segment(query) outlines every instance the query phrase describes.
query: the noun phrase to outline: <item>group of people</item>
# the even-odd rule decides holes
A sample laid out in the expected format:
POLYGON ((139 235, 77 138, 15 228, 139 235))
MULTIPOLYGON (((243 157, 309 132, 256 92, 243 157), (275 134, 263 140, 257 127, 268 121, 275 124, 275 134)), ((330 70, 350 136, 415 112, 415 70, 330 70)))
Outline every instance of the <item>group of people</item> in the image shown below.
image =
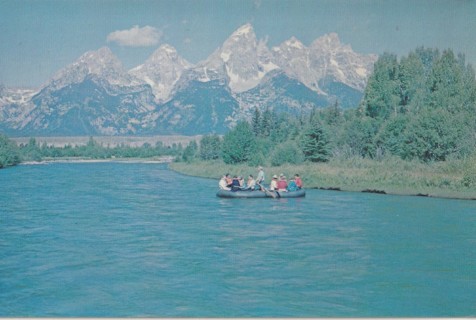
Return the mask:
POLYGON ((293 178, 288 181, 284 174, 277 175, 273 175, 269 185, 269 190, 264 186, 265 180, 265 175, 263 167, 259 166, 258 169, 258 173, 256 179, 250 174, 245 184, 243 176, 233 176, 233 179, 228 173, 222 176, 219 182, 219 187, 221 190, 236 191, 252 191, 259 190, 263 191, 267 190, 284 192, 291 191, 297 191, 303 187, 302 179, 300 178, 299 174, 295 174, 293 178))

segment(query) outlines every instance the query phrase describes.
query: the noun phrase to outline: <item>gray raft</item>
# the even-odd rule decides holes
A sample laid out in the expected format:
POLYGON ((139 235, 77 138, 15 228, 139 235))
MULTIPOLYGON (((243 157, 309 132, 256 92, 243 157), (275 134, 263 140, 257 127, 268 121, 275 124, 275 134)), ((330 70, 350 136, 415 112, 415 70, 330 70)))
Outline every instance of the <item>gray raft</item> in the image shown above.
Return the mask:
POLYGON ((305 190, 301 189, 300 190, 288 192, 279 191, 271 191, 265 192, 257 190, 258 191, 235 191, 219 190, 216 195, 217 197, 228 198, 292 198, 305 197, 305 190))

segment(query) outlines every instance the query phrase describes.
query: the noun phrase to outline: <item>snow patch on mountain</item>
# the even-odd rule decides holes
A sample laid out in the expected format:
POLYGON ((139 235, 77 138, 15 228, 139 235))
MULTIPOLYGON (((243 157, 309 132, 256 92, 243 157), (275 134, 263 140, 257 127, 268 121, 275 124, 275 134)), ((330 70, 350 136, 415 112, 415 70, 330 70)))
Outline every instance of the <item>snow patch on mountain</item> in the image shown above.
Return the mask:
POLYGON ((179 56, 175 48, 167 44, 164 44, 157 49, 145 62, 145 63, 134 68, 129 71, 129 74, 143 81, 151 86, 157 102, 163 102, 168 100, 175 85, 184 71, 191 68, 192 64, 179 56))
POLYGON ((107 81, 111 85, 124 86, 137 85, 141 83, 139 81, 127 73, 119 59, 114 55, 108 47, 103 47, 98 50, 85 52, 81 57, 71 64, 57 72, 49 82, 45 86, 52 90, 58 90, 69 85, 82 82, 87 76, 92 75, 107 81))

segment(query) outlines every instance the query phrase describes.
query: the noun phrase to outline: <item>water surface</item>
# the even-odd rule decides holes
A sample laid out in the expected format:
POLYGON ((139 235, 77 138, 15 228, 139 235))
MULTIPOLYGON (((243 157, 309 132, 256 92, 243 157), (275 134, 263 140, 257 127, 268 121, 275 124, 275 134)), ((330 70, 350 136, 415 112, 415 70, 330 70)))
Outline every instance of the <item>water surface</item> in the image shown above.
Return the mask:
POLYGON ((153 316, 172 317, 315 317, 378 316, 385 317, 476 316, 476 201, 468 201, 311 190, 302 199, 221 199, 215 197, 217 181, 183 176, 170 171, 164 164, 118 163, 56 163, 44 165, 20 166, 0 171, 0 316, 99 317, 153 316))

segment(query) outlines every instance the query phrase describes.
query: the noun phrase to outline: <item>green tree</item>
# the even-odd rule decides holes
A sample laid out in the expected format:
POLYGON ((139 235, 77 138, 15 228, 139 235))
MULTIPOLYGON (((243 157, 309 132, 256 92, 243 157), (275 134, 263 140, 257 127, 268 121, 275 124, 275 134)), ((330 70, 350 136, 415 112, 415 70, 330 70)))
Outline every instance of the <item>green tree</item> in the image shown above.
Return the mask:
POLYGON ((430 92, 429 101, 429 106, 433 108, 446 108, 444 109, 456 108, 459 110, 467 97, 462 95, 464 86, 463 75, 463 71, 454 54, 451 50, 445 50, 439 60, 436 61, 428 78, 428 84, 430 92))
POLYGON ((200 146, 199 150, 200 158, 203 160, 212 160, 220 158, 221 152, 221 141, 219 136, 217 135, 204 135, 200 141, 200 146))
POLYGON ((458 157, 474 152, 474 132, 471 132, 471 128, 466 119, 453 116, 451 112, 445 109, 427 109, 409 123, 405 132, 405 138, 403 158, 408 159, 416 158, 426 162, 433 161, 445 161, 451 155, 458 157))
POLYGON ((358 155, 364 157, 369 157, 371 158, 375 156, 377 148, 375 140, 376 135, 380 126, 379 121, 370 117, 355 117, 347 123, 345 135, 345 139, 346 143, 351 150, 353 154, 358 155))
POLYGON ((13 166, 20 163, 20 154, 18 146, 6 136, 0 133, 0 169, 9 166, 13 166))
POLYGON ((256 106, 252 117, 252 124, 251 122, 253 132, 256 137, 260 136, 262 132, 261 133, 261 128, 262 122, 261 124, 262 119, 261 118, 261 114, 258 108, 256 106))
POLYGON ((385 53, 375 62, 374 70, 368 81, 360 108, 362 108, 367 116, 374 118, 387 118, 392 114, 396 114, 398 111, 398 107, 400 99, 399 95, 398 64, 396 55, 385 53))
POLYGON ((261 136, 266 137, 270 136, 272 130, 274 126, 274 116, 272 111, 267 108, 266 109, 263 113, 261 119, 261 131, 260 129, 261 136))
POLYGON ((31 139, 30 137, 28 144, 22 148, 21 149, 22 158, 25 160, 30 161, 41 161, 42 159, 41 150, 39 146, 36 141, 36 139, 32 137, 31 139))
POLYGON ((398 67, 399 103, 399 107, 396 111, 405 113, 411 110, 420 110, 425 103, 424 99, 426 95, 426 74, 425 67, 421 59, 416 52, 412 52, 406 57, 403 56, 398 67))
POLYGON ((182 156, 182 160, 187 162, 191 162, 196 156, 198 149, 198 145, 196 141, 195 140, 191 140, 193 141, 190 141, 186 148, 184 150, 182 156))
POLYGON ((325 162, 329 160, 331 154, 330 141, 327 133, 322 125, 318 121, 310 124, 303 134, 300 141, 302 151, 304 155, 305 160, 313 162, 325 162))
POLYGON ((256 152, 256 140, 250 124, 244 121, 239 121, 237 125, 224 136, 222 147, 222 156, 225 163, 230 164, 234 164, 246 162, 250 160, 256 152))
POLYGON ((405 137, 404 133, 407 127, 410 118, 406 115, 400 114, 399 115, 392 117, 388 120, 381 126, 379 131, 376 137, 376 141, 377 147, 382 148, 383 152, 398 156, 403 156, 404 152, 405 142, 405 137))
POLYGON ((343 111, 339 105, 338 101, 335 101, 334 103, 326 108, 322 111, 322 118, 324 122, 328 125, 332 127, 341 125, 342 124, 344 120, 343 115, 343 111))

